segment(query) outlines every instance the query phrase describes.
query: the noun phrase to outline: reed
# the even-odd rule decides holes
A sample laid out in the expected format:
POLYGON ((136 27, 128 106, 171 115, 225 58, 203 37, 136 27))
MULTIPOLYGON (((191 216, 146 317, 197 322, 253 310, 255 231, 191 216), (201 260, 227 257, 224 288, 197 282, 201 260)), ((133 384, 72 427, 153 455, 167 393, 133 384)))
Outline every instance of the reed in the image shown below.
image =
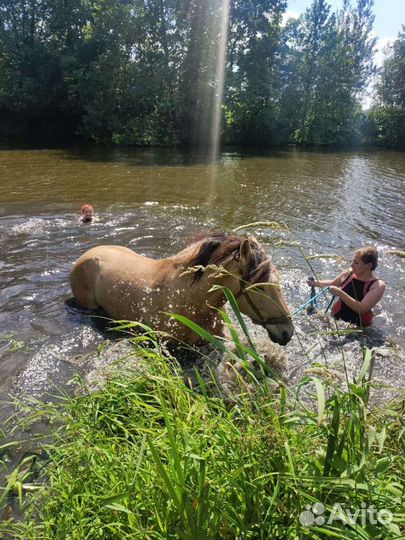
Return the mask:
MULTIPOLYGON (((184 382, 178 361, 163 351, 156 333, 133 337, 131 341, 140 363, 131 371, 119 369, 103 389, 89 394, 83 382, 83 395, 75 397, 64 396, 61 403, 26 407, 24 424, 45 418, 55 426, 52 443, 43 444, 35 454, 25 457, 12 474, 3 493, 4 503, 13 493, 19 500, 25 516, 22 522, 8 518, 0 527, 0 533, 18 539, 71 540, 118 539, 327 539, 400 539, 405 533, 405 493, 404 402, 390 403, 383 410, 369 409, 369 395, 372 352, 365 348, 362 369, 345 390, 330 381, 311 376, 304 377, 296 389, 291 389, 270 369, 258 353, 229 291, 225 291, 239 323, 232 324, 227 313, 222 313, 225 324, 231 327, 232 347, 181 316, 172 315, 217 347, 243 369, 235 371, 239 380, 239 390, 232 405, 210 394, 209 385, 198 375, 199 387, 191 388, 184 382), (390 512, 393 519, 370 519, 372 508, 390 512), (255 393, 247 391, 246 380, 255 393)), ((132 323, 122 323, 121 328, 131 333, 132 323)))

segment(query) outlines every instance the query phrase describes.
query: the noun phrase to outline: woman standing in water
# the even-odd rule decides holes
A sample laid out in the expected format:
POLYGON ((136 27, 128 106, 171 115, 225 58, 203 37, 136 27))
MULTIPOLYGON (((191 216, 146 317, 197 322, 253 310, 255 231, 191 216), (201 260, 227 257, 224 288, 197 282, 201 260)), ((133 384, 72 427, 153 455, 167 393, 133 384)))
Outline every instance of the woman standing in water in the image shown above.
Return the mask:
POLYGON ((339 298, 332 308, 332 314, 336 319, 340 319, 362 327, 370 325, 373 319, 373 315, 372 308, 377 304, 384 294, 385 288, 385 284, 383 280, 377 278, 374 273, 378 263, 378 254, 376 249, 371 246, 366 246, 355 251, 352 262, 352 271, 344 271, 335 278, 331 280, 316 280, 309 278, 307 282, 309 286, 329 287, 331 294, 339 298))

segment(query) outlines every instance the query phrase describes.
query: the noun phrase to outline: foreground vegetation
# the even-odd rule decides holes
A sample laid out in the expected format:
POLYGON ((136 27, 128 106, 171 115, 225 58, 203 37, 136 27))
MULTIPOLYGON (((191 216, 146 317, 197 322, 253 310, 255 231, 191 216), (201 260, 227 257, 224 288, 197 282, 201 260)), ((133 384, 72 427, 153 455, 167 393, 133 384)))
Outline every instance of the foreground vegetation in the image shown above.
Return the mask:
MULTIPOLYGON (((224 1, 218 0, 0 0, 0 140, 38 141, 40 137, 71 142, 85 140, 106 144, 149 145, 206 144, 211 135, 209 122, 219 90, 218 58, 224 1)), ((405 147, 405 108, 404 31, 399 35, 377 77, 377 93, 373 108, 368 114, 361 110, 360 100, 376 70, 373 60, 373 0, 342 1, 342 7, 334 13, 326 0, 315 0, 299 19, 283 22, 287 7, 287 0, 231 0, 229 12, 222 130, 224 143, 267 147, 286 144, 308 145, 349 145, 363 143, 394 147, 405 147)))
MULTIPOLYGON (((179 364, 162 349, 153 335, 133 338, 135 363, 124 371, 117 369, 103 389, 88 393, 84 384, 82 396, 73 398, 65 397, 61 404, 36 404, 25 411, 24 426, 46 419, 56 426, 53 444, 44 444, 41 451, 25 457, 9 479, 2 502, 14 491, 19 497, 25 516, 23 523, 10 520, 0 525, 0 532, 17 539, 70 540, 119 539, 326 539, 402 539, 405 532, 405 492, 404 403, 393 403, 382 410, 370 410, 368 403, 370 384, 368 376, 372 353, 365 349, 362 367, 355 381, 349 381, 346 391, 325 379, 305 377, 295 390, 290 389, 273 373, 256 351, 253 342, 245 346, 232 326, 233 350, 189 321, 185 321, 242 368, 234 371, 239 390, 231 399, 222 400, 217 384, 196 374, 197 385, 194 389, 184 382, 179 364)), ((241 319, 243 333, 249 337, 241 319)))

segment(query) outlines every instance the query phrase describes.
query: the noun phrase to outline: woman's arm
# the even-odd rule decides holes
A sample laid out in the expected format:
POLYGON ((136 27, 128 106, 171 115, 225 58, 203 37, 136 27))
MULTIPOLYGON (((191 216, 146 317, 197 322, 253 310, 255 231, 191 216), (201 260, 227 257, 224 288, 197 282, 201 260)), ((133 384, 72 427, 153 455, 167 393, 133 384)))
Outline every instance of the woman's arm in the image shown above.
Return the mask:
POLYGON ((350 272, 346 271, 344 271, 335 278, 330 280, 312 280, 308 279, 306 283, 310 286, 314 285, 318 287, 339 286, 348 276, 350 272))
POLYGON ((365 313, 371 310, 379 301, 383 295, 385 290, 385 284, 383 280, 379 280, 373 284, 370 289, 361 301, 357 301, 342 290, 338 287, 334 286, 331 286, 330 289, 331 294, 338 296, 351 310, 359 314, 365 313))

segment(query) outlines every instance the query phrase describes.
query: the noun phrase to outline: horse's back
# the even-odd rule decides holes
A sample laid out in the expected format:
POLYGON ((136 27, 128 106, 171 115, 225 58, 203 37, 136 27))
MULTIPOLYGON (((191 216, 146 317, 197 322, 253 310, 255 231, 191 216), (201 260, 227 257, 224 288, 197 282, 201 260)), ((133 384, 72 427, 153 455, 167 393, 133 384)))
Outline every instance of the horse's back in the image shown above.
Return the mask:
POLYGON ((135 264, 140 265, 143 261, 148 259, 136 253, 130 249, 125 247, 112 245, 101 245, 90 249, 83 254, 75 263, 72 272, 72 274, 84 266, 89 264, 89 261, 97 261, 99 265, 110 266, 120 268, 135 264))
POLYGON ((142 257, 136 254, 135 252, 128 248, 122 246, 112 245, 99 245, 88 250, 79 258, 75 264, 76 265, 86 260, 97 258, 102 259, 119 256, 120 257, 142 257))
POLYGON ((112 310, 108 309, 108 305, 121 303, 121 296, 124 292, 150 286, 155 279, 156 268, 159 264, 157 260, 146 258, 125 247, 112 245, 102 245, 90 249, 81 256, 75 263, 70 275, 70 281, 73 295, 78 305, 91 309, 102 307, 108 312, 112 310))

